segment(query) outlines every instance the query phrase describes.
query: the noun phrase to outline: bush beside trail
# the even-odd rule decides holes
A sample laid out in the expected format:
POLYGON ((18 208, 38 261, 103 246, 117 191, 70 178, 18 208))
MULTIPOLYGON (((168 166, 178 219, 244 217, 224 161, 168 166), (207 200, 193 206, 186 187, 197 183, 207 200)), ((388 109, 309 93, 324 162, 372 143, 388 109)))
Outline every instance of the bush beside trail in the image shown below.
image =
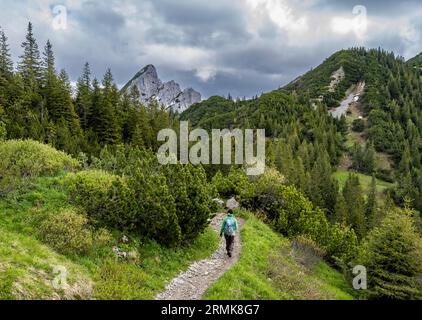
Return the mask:
MULTIPOLYGON (((243 182, 243 186, 239 193, 238 197, 244 207, 260 212, 263 216, 263 219, 277 231, 285 236, 292 238, 303 235, 314 241, 326 252, 328 259, 340 258, 345 261, 350 261, 354 253, 357 246, 357 237, 352 229, 335 224, 331 224, 328 220, 323 210, 317 208, 299 191, 293 186, 286 185, 284 177, 275 169, 268 169, 265 173, 252 182, 243 182)), ((227 184, 224 180, 229 178, 221 177, 218 173, 213 182, 218 183, 216 187, 227 184)), ((237 175, 242 174, 238 170, 237 175)), ((244 179, 238 178, 238 180, 244 181, 244 179)))
POLYGON ((65 170, 72 171, 78 169, 79 165, 78 161, 65 153, 57 150, 50 146, 33 140, 8 140, 0 143, 0 179, 6 176, 25 177, 34 177, 48 175, 53 176, 65 170))
POLYGON ((68 175, 64 180, 64 186, 70 191, 70 202, 85 209, 91 222, 99 226, 134 232, 170 247, 192 242, 207 226, 211 213, 212 199, 215 195, 214 189, 207 181, 205 172, 202 167, 181 164, 164 166, 158 166, 151 155, 145 151, 134 150, 126 154, 124 150, 120 149, 113 151, 105 151, 94 163, 95 167, 100 169, 113 167, 114 174, 101 170, 90 170, 68 175), (140 158, 136 155, 145 155, 140 158))

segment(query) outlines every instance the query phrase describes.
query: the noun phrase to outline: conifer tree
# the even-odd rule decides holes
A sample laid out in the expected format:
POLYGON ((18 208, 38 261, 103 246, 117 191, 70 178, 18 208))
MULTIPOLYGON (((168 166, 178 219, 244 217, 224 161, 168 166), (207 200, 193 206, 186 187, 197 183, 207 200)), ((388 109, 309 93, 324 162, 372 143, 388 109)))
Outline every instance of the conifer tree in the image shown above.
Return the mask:
POLYGON ((24 52, 22 56, 20 56, 20 61, 18 65, 18 70, 22 76, 26 87, 32 90, 36 90, 39 86, 41 78, 41 65, 40 54, 36 40, 34 36, 33 31, 32 23, 29 22, 27 30, 26 39, 21 46, 23 48, 24 52))
POLYGON ((348 214, 347 222, 355 231, 358 237, 361 239, 365 236, 366 232, 365 209, 365 203, 363 195, 358 176, 353 174, 349 174, 348 180, 346 182, 343 190, 343 194, 345 201, 348 214))
POLYGON ((346 226, 347 224, 348 214, 346 202, 342 193, 339 193, 336 204, 336 211, 335 209, 336 215, 336 222, 340 223, 341 225, 346 226))
POLYGON ((147 236, 158 241, 160 243, 170 247, 175 247, 179 245, 182 239, 181 229, 179 225, 176 211, 176 207, 174 199, 166 183, 166 177, 162 174, 158 172, 151 175, 145 174, 145 168, 138 168, 134 171, 130 181, 130 186, 134 191, 134 200, 137 205, 137 224, 141 232, 147 236))
POLYGON ((92 82, 92 89, 91 98, 90 105, 91 103, 91 108, 88 119, 88 123, 89 125, 87 129, 89 129, 96 135, 98 140, 98 133, 101 129, 100 125, 101 121, 101 118, 100 120, 102 109, 101 110, 102 99, 102 95, 100 85, 97 79, 95 77, 92 82))
POLYGON ((370 187, 365 206, 365 212, 367 224, 368 227, 371 228, 375 225, 375 221, 377 214, 377 200, 376 179, 374 175, 373 174, 370 187))
POLYGON ((0 27, 0 76, 2 76, 6 78, 11 76, 13 72, 13 64, 8 43, 8 39, 5 34, 3 30, 0 27))
POLYGON ((422 240, 420 234, 417 233, 412 216, 414 212, 408 208, 403 210, 395 208, 387 213, 380 226, 373 229, 369 234, 367 239, 363 245, 360 255, 359 262, 367 268, 368 274, 368 298, 373 299, 401 299, 405 300, 414 299, 422 299, 422 284, 419 277, 422 273, 422 240))
POLYGON ((72 89, 69 77, 65 70, 61 70, 58 78, 60 97, 59 101, 61 106, 60 111, 60 115, 64 118, 67 123, 68 127, 75 133, 80 133, 80 126, 79 119, 76 112, 73 104, 72 95, 72 89))
POLYGON ((332 177, 332 170, 327 154, 318 155, 316 162, 313 167, 311 173, 310 188, 310 192, 308 195, 314 203, 322 208, 326 208, 331 213, 335 212, 335 208, 336 200, 338 192, 338 184, 336 180, 332 177))
POLYGON ((117 111, 117 105, 119 97, 117 88, 113 81, 113 77, 110 69, 108 69, 103 79, 102 83, 103 87, 101 91, 101 98, 97 109, 97 113, 92 114, 92 117, 96 117, 98 126, 97 129, 97 134, 101 143, 113 145, 120 141, 120 130, 118 126, 117 111))
POLYGON ((91 73, 89 64, 85 63, 82 76, 78 79, 77 84, 76 100, 75 103, 76 107, 76 111, 80 118, 81 126, 85 131, 93 124, 90 122, 90 118, 92 110, 92 99, 91 95, 92 93, 91 78, 91 73))
POLYGON ((56 74, 55 65, 55 60, 53 51, 52 46, 49 40, 48 40, 44 49, 43 56, 41 74, 42 83, 41 84, 41 90, 43 97, 43 104, 42 117, 44 113, 44 109, 47 110, 52 120, 56 122, 60 119, 61 115, 62 107, 59 101, 60 97, 60 93, 58 81, 56 74))

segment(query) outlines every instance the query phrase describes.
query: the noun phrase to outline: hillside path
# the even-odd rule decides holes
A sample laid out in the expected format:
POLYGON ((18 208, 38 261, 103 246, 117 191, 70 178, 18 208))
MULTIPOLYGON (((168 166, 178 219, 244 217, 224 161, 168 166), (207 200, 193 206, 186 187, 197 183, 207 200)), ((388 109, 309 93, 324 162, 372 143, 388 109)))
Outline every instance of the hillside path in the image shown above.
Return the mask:
MULTIPOLYGON (((155 300, 200 300, 203 295, 210 286, 231 267, 239 260, 241 249, 240 230, 244 223, 243 219, 236 217, 238 221, 239 229, 235 238, 233 254, 231 258, 227 256, 224 237, 222 237, 218 248, 209 258, 199 261, 194 262, 187 270, 181 273, 167 285, 165 291, 157 296, 155 300)), ((212 219, 211 224, 212 228, 219 233, 223 219, 226 217, 226 213, 219 213, 212 219)))

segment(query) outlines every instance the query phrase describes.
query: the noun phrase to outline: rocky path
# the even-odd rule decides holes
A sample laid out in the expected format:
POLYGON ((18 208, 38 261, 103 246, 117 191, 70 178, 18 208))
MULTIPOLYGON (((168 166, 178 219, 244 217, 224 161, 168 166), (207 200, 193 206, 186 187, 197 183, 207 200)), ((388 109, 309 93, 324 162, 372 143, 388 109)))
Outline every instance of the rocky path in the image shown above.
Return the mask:
MULTIPOLYGON (((227 270, 237 262, 239 258, 241 249, 241 245, 239 233, 238 233, 235 239, 233 254, 231 258, 228 257, 226 253, 224 236, 220 241, 219 248, 207 259, 195 262, 185 271, 180 274, 169 283, 163 293, 159 294, 156 298, 156 300, 199 300, 210 286, 227 270)), ((212 220, 211 225, 216 232, 219 232, 222 222, 226 215, 225 213, 219 213, 212 220)), ((240 230, 244 222, 243 219, 237 218, 240 230)))

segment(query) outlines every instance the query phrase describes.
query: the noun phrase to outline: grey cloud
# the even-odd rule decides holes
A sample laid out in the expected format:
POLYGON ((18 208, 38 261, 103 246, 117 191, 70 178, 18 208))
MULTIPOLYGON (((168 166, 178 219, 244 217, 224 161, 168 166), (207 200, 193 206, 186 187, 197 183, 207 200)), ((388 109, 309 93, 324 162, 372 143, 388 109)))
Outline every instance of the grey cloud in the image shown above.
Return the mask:
POLYGON ((421 44, 422 24, 419 16, 422 11, 421 1, 388 1, 339 1, 317 0, 300 2, 288 0, 282 0, 290 6, 296 17, 306 16, 310 27, 310 36, 294 35, 294 45, 288 40, 292 35, 265 16, 256 24, 252 24, 251 17, 244 1, 149 0, 136 1, 126 0, 118 1, 80 0, 80 5, 69 5, 69 18, 72 24, 65 32, 55 31, 39 12, 57 3, 53 0, 17 1, 0 0, 0 25, 7 31, 15 59, 20 55, 20 44, 24 38, 27 20, 34 22, 35 33, 41 49, 48 38, 53 42, 58 67, 66 69, 73 80, 78 79, 85 61, 90 62, 94 75, 100 78, 108 67, 112 69, 116 82, 122 85, 142 67, 150 63, 156 64, 160 77, 164 80, 176 79, 184 87, 190 86, 202 92, 205 97, 216 94, 249 97, 275 88, 290 81, 320 63, 335 51, 353 46, 384 47, 408 58, 422 50, 421 44), (333 34, 330 30, 330 16, 352 18, 352 7, 358 4, 366 5, 368 14, 384 20, 387 26, 381 30, 369 30, 366 39, 361 42, 351 34, 333 34), (196 58, 175 56, 171 50, 180 47, 199 51, 204 54, 196 58), (216 74, 205 82, 199 79, 196 72, 200 67, 211 67, 216 74), (161 57, 156 57, 148 50, 155 45, 161 45, 171 52, 161 57), (407 26, 412 30, 412 35, 404 38, 396 24, 407 26), (176 62, 183 60, 183 66, 176 62), (392 27, 388 29, 388 23, 392 23, 392 27))
MULTIPOLYGON (((161 1, 151 1, 152 6, 156 15, 161 17, 165 29, 157 25, 164 33, 171 32, 175 28, 181 32, 175 37, 179 43, 205 47, 214 47, 218 45, 223 45, 228 42, 240 42, 251 38, 245 29, 246 23, 242 8, 235 3, 237 2, 221 1, 222 0, 205 2, 183 0, 179 1, 165 0, 161 1)), ((163 36, 156 33, 148 35, 157 40, 163 36)))
MULTIPOLYGON (((123 15, 113 11, 112 7, 108 6, 107 2, 89 1, 82 4, 81 9, 73 13, 77 15, 78 21, 83 27, 86 32, 91 33, 95 32, 96 33, 101 30, 103 34, 106 34, 112 32, 114 33, 124 27, 125 23, 125 18, 123 15)), ((73 12, 69 12, 70 18, 73 12)))
POLYGON ((403 1, 391 0, 384 0, 380 1, 376 0, 358 0, 354 1, 346 0, 318 0, 312 7, 312 9, 317 10, 330 10, 336 12, 344 13, 351 12, 354 6, 358 5, 362 5, 366 7, 368 11, 368 14, 378 16, 395 16, 407 13, 416 7, 420 7, 420 0, 407 0, 403 1))

